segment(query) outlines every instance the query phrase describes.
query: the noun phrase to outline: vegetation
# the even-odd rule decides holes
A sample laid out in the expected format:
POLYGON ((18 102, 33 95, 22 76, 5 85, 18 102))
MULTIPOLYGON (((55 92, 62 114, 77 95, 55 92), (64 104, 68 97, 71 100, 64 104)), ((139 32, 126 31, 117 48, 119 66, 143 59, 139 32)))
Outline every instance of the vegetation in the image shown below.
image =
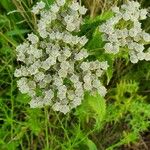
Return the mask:
MULTIPOLYGON (((54 111, 49 107, 41 108, 30 108, 28 104, 30 100, 26 94, 21 94, 17 87, 14 75, 15 68, 20 65, 16 60, 16 54, 15 50, 16 46, 23 42, 27 36, 28 33, 30 33, 36 29, 36 18, 31 12, 31 8, 38 1, 26 0, 1 0, 0 3, 0 150, 122 150, 139 149, 146 150, 150 149, 150 143, 147 142, 147 138, 150 137, 150 68, 150 63, 147 61, 141 61, 136 64, 132 64, 126 56, 122 55, 112 56, 113 55, 104 54, 101 50, 105 43, 102 41, 101 34, 98 30, 98 26, 112 16, 112 13, 109 9, 110 5, 114 4, 119 5, 123 2, 119 1, 109 4, 106 0, 105 7, 99 7, 96 11, 95 9, 97 2, 96 0, 90 5, 88 2, 83 0, 87 7, 90 6, 89 10, 85 18, 85 23, 81 28, 79 35, 86 35, 90 39, 86 46, 89 52, 93 54, 96 59, 101 60, 107 59, 110 67, 107 71, 103 78, 103 83, 108 90, 107 94, 104 98, 99 95, 92 96, 88 93, 86 93, 82 104, 65 115, 61 113, 54 111)), ((150 20, 148 19, 141 22, 144 30, 150 33, 150 20)), ((140 2, 143 7, 149 7, 149 2, 145 0, 140 2)), ((54 0, 43 0, 48 5, 52 4, 54 0)), ((104 2, 100 1, 100 6, 103 6, 104 2)), ((145 47, 149 47, 148 43, 145 47)))

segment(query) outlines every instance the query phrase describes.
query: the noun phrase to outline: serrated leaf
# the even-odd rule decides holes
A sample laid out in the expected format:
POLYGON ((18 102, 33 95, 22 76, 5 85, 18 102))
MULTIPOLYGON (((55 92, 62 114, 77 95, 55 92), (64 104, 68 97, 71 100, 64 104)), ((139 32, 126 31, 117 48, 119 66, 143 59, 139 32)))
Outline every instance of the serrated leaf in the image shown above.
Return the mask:
POLYGON ((89 42, 87 46, 87 49, 90 51, 94 52, 98 51, 102 53, 101 47, 102 49, 104 45, 104 42, 102 40, 101 34, 102 35, 98 30, 98 27, 93 33, 92 38, 89 42))
POLYGON ((78 107, 75 114, 79 116, 78 117, 82 120, 80 121, 86 121, 84 120, 88 121, 89 118, 91 118, 95 119, 96 123, 95 122, 95 126, 97 129, 100 128, 101 124, 105 117, 106 111, 106 103, 104 98, 98 94, 97 94, 94 96, 91 95, 87 93, 86 92, 84 100, 81 106, 78 107))

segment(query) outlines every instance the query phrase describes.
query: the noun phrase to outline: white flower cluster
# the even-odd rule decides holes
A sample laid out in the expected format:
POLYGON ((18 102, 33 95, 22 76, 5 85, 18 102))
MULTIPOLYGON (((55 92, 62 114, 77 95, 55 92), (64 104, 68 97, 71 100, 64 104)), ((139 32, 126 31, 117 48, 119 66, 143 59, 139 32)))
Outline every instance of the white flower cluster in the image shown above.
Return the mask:
POLYGON ((57 0, 57 2, 53 4, 49 10, 41 9, 44 5, 43 2, 38 3, 33 9, 33 11, 35 14, 40 11, 41 17, 38 23, 38 33, 37 35, 33 33, 29 34, 27 40, 16 48, 17 54, 17 60, 22 63, 21 67, 15 71, 14 75, 20 78, 17 82, 19 89, 22 93, 26 93, 33 99, 30 101, 30 105, 32 108, 39 107, 43 107, 46 105, 50 105, 55 111, 59 111, 65 114, 74 108, 81 104, 85 91, 89 91, 91 93, 97 92, 103 96, 106 94, 106 89, 101 83, 99 79, 102 75, 105 70, 107 70, 108 66, 107 62, 91 61, 87 60, 89 55, 86 49, 82 48, 88 41, 85 36, 79 37, 71 33, 71 32, 79 29, 79 25, 82 23, 81 16, 86 13, 86 9, 75 2, 66 6, 65 0, 57 0), (71 24, 70 28, 68 26, 71 24))
POLYGON ((140 5, 138 2, 132 1, 128 1, 127 3, 122 5, 121 8, 117 7, 113 7, 112 10, 113 11, 115 15, 100 26, 100 32, 104 33, 103 37, 105 38, 102 40, 107 41, 107 42, 104 47, 105 51, 108 53, 114 53, 114 54, 118 53, 121 48, 129 50, 130 60, 133 63, 137 63, 139 59, 140 60, 150 60, 150 53, 148 52, 144 52, 144 45, 150 43, 150 34, 149 34, 142 30, 140 20, 146 19, 147 15, 147 10, 145 9, 140 9, 140 5))

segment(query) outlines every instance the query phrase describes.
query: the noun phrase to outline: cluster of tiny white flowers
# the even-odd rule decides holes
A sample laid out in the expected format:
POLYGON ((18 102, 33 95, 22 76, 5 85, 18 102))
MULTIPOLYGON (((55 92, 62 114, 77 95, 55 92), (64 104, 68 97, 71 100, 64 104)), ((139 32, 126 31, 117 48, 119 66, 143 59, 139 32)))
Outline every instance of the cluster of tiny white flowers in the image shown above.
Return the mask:
POLYGON ((139 59, 140 60, 150 60, 150 54, 148 50, 148 52, 144 52, 144 45, 150 43, 150 34, 149 34, 142 30, 141 25, 139 21, 147 18, 147 10, 145 9, 140 9, 140 5, 138 2, 132 1, 128 1, 127 3, 122 5, 121 8, 117 7, 113 7, 112 10, 114 12, 114 16, 108 20, 103 24, 100 27, 100 32, 103 32, 103 40, 107 42, 104 47, 105 51, 108 53, 114 53, 114 54, 118 53, 120 49, 127 49, 129 52, 130 57, 130 61, 133 63, 137 63, 139 59))
POLYGON ((89 54, 83 47, 88 41, 85 36, 80 37, 71 33, 75 31, 79 30, 79 27, 82 22, 82 15, 86 13, 86 8, 82 7, 76 2, 71 3, 66 5, 65 0, 57 0, 50 8, 49 10, 43 9, 45 5, 43 2, 39 2, 32 10, 35 14, 40 13, 41 17, 38 23, 38 33, 37 35, 33 33, 29 34, 27 40, 16 48, 17 56, 17 60, 21 62, 22 64, 20 68, 15 70, 14 76, 20 78, 17 82, 18 87, 21 92, 27 94, 32 98, 29 105, 33 108, 39 107, 40 108, 46 105, 52 106, 53 110, 62 112, 65 114, 74 108, 81 104, 85 91, 88 91, 92 94, 97 92, 103 96, 106 94, 106 88, 100 83, 100 78, 105 70, 109 67, 106 61, 100 62, 98 60, 94 61, 89 61, 88 58, 89 54))

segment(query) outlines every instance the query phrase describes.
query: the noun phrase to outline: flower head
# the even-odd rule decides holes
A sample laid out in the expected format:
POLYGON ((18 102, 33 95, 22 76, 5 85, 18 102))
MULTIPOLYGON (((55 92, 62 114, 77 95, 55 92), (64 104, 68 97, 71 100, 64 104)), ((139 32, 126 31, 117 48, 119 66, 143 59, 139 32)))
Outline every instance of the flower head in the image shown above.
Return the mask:
MULTIPOLYGON (((82 6, 81 6, 76 2, 69 4, 66 9, 62 9, 65 4, 65 0, 57 0, 50 8, 48 11, 39 6, 39 2, 32 10, 38 9, 38 12, 40 12, 40 20, 38 20, 38 34, 29 33, 27 40, 16 48, 18 61, 22 61, 24 65, 15 71, 15 76, 20 78, 17 82, 19 89, 22 93, 26 93, 31 96, 30 106, 33 108, 38 107, 43 107, 46 105, 50 105, 55 111, 59 111, 65 113, 69 112, 71 109, 76 107, 81 104, 82 100, 84 97, 84 92, 87 91, 91 92, 96 91, 104 96, 106 92, 105 88, 101 84, 99 79, 103 73, 108 67, 107 62, 91 61, 88 60, 89 53, 82 47, 87 43, 88 39, 84 36, 80 37, 74 34, 77 31, 79 31, 80 26, 83 21, 81 16, 86 13, 86 9, 82 6), (96 81, 98 85, 96 87, 92 82, 96 81)), ((37 14, 37 11, 31 11, 36 14, 37 14)))
POLYGON ((105 23, 100 26, 100 32, 104 33, 103 37, 105 37, 106 44, 105 44, 104 48, 107 53, 111 53, 115 54, 119 52, 120 49, 123 49, 128 50, 130 58, 131 63, 137 63, 139 59, 140 60, 148 60, 146 54, 149 52, 145 53, 144 50, 144 44, 150 43, 150 34, 149 34, 142 30, 140 20, 146 19, 147 17, 147 13, 148 13, 146 9, 140 9, 140 5, 138 2, 132 1, 128 1, 127 3, 122 5, 121 8, 117 7, 116 6, 112 8, 113 13, 114 11, 114 16, 106 21, 105 23))

